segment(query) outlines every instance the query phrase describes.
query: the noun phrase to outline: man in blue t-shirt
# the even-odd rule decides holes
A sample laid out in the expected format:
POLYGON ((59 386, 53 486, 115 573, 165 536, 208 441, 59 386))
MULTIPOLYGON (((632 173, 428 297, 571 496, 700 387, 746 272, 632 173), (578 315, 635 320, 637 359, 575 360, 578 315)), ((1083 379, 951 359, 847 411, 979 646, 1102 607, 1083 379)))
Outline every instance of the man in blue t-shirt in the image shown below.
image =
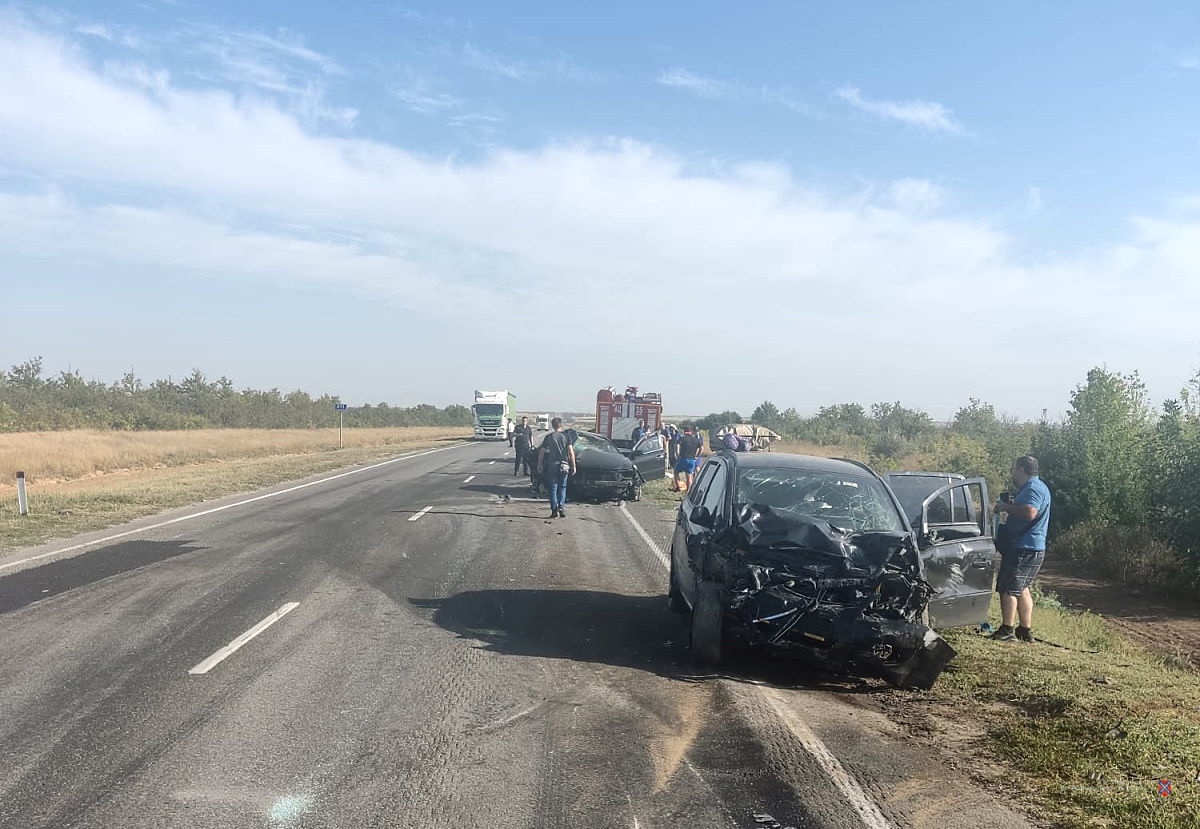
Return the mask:
POLYGON ((1033 603, 1030 587, 1043 564, 1051 505, 1051 493, 1039 476, 1039 466, 1036 458, 1025 454, 1014 462, 1012 477, 1019 489, 1011 502, 998 502, 995 506, 996 514, 1006 514, 1005 525, 1011 525, 1012 541, 1011 549, 1002 553, 996 588, 1001 600, 1002 625, 991 638, 1005 641, 1018 640, 1034 642, 1031 630, 1033 603))

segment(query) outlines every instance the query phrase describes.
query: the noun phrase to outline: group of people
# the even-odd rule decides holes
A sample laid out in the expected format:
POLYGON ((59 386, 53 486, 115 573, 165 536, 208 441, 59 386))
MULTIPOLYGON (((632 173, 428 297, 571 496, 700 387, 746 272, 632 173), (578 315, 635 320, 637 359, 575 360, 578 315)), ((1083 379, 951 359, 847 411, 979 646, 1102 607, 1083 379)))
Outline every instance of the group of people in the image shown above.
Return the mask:
POLYGON ((694 476, 704 449, 704 441, 699 429, 686 425, 681 432, 674 424, 666 424, 661 431, 668 450, 668 464, 673 473, 673 484, 670 491, 685 492, 691 488, 694 476))
POLYGON ((525 416, 509 432, 510 444, 515 450, 514 476, 522 474, 538 480, 544 481, 548 491, 551 509, 550 518, 565 518, 568 478, 577 472, 573 430, 563 431, 563 419, 556 417, 550 421, 551 431, 543 439, 541 446, 535 451, 533 447, 533 430, 525 416))

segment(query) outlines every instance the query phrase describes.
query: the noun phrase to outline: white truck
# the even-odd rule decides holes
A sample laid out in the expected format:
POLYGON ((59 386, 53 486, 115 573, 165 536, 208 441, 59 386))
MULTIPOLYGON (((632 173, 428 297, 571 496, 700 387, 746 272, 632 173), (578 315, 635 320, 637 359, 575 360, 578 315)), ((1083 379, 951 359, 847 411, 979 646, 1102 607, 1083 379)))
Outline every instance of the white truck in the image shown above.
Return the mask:
POLYGON ((507 440, 507 428, 510 421, 515 420, 516 410, 516 396, 507 390, 493 391, 485 391, 475 390, 474 395, 474 403, 471 408, 473 418, 474 434, 475 440, 507 440))

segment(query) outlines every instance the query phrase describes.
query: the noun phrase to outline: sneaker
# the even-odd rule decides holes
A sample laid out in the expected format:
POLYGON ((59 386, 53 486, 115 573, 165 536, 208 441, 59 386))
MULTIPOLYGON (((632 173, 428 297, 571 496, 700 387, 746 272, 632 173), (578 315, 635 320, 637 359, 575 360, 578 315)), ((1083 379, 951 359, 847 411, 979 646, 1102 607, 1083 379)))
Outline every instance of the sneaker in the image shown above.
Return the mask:
POLYGON ((1015 631, 1012 627, 1006 625, 1002 625, 988 638, 998 641, 1015 641, 1017 638, 1015 631))
POLYGON ((1015 639, 1025 642, 1034 642, 1035 640, 1032 634, 1031 628, 1018 626, 1015 631, 1015 639))
POLYGON ((549 516, 550 520, 558 517, 558 511, 556 510, 552 510, 549 516))
POLYGON ((566 514, 564 509, 560 508, 559 508, 557 512, 557 517, 560 518, 566 518, 566 514))

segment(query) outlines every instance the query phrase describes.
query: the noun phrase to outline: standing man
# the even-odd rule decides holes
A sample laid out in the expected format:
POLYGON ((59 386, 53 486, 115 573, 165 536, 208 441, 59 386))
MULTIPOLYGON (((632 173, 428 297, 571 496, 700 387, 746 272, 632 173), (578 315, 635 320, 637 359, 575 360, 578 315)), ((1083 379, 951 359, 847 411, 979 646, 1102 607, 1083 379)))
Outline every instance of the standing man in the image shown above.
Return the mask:
POLYGON ((514 438, 516 427, 515 421, 510 418, 506 418, 506 432, 508 444, 510 448, 514 446, 514 438))
POLYGON ((1001 561, 996 588, 1001 600, 1002 624, 991 638, 1003 641, 1034 641, 1031 630, 1033 603, 1030 588, 1043 564, 1051 505, 1051 493, 1039 476, 1039 465, 1036 458, 1026 455, 1015 460, 1011 477, 1019 489, 1010 503, 1003 499, 995 505, 995 513, 1006 515, 1004 534, 1010 543, 1002 544, 1001 561))
POLYGON ((638 425, 633 430, 631 436, 632 444, 635 445, 645 436, 646 432, 645 421, 639 421, 638 425))
POLYGON ((530 472, 532 456, 532 429, 528 422, 528 418, 523 416, 513 435, 513 442, 516 452, 514 471, 514 476, 518 475, 522 468, 527 476, 530 472))
POLYGON ((688 425, 679 441, 679 455, 675 467, 675 484, 674 491, 689 491, 693 482, 693 476, 697 466, 699 457, 703 449, 703 439, 695 434, 694 428, 688 425))
POLYGON ((537 472, 544 477, 549 493, 551 511, 550 518, 566 518, 564 505, 568 477, 576 473, 576 458, 573 446, 562 430, 563 420, 557 416, 551 422, 552 431, 544 439, 537 456, 537 472))

